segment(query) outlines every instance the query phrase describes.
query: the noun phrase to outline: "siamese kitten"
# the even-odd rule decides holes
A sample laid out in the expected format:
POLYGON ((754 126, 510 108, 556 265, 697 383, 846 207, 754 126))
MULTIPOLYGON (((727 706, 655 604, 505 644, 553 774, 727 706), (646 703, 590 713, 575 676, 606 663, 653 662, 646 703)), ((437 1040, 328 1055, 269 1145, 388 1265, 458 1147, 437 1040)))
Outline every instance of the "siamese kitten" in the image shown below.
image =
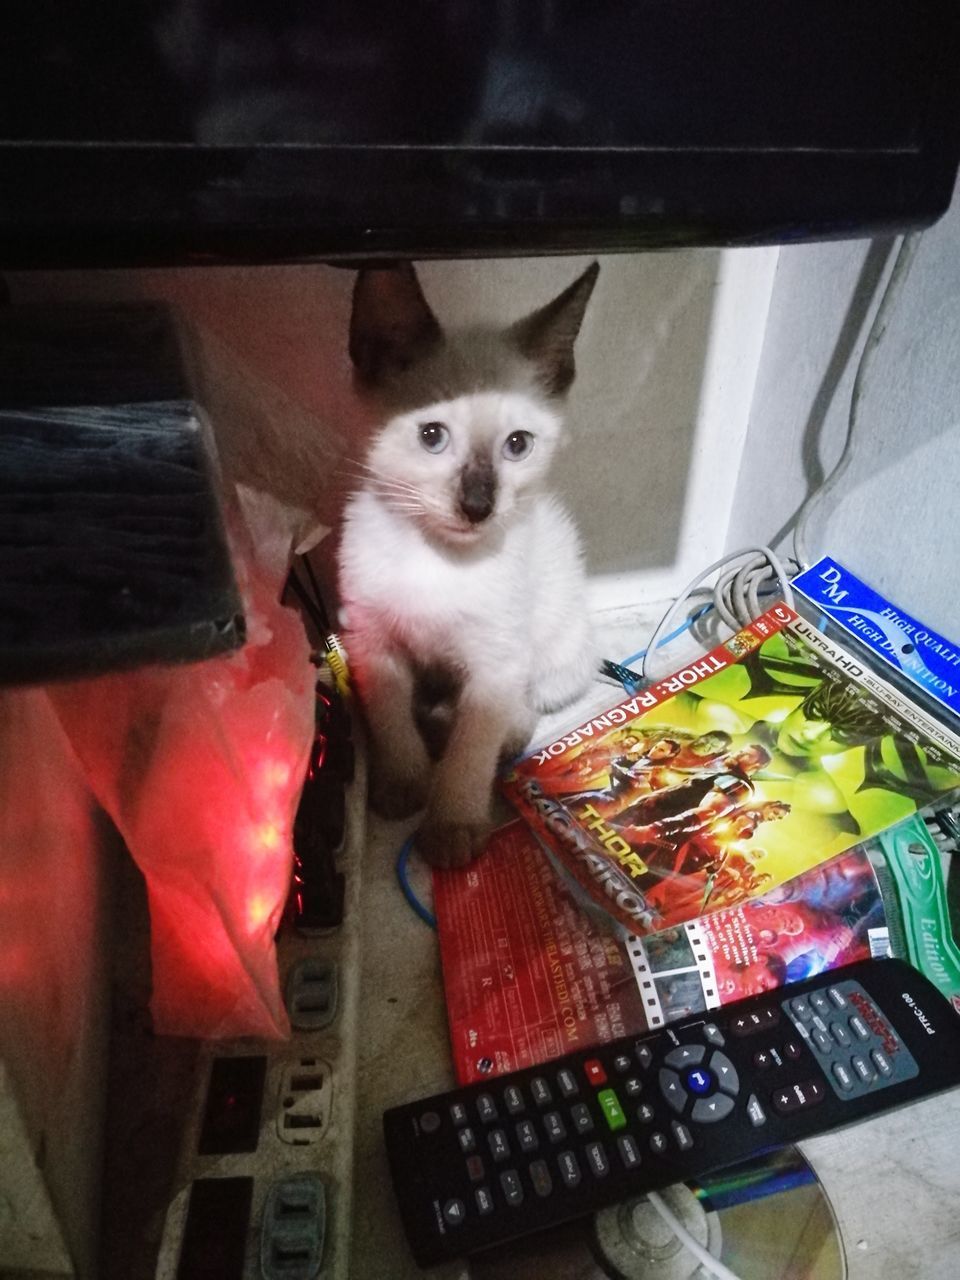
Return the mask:
POLYGON ((355 284, 349 348, 361 394, 374 398, 379 424, 361 467, 361 480, 346 504, 339 554, 340 619, 353 676, 372 739, 371 803, 383 816, 400 817, 424 809, 414 844, 434 866, 463 866, 480 852, 491 828, 492 791, 498 763, 523 749, 540 713, 558 709, 584 692, 597 665, 585 605, 581 548, 571 519, 544 487, 548 468, 562 435, 561 402, 575 375, 573 346, 599 270, 596 262, 552 302, 507 329, 443 333, 409 264, 360 271, 355 284))

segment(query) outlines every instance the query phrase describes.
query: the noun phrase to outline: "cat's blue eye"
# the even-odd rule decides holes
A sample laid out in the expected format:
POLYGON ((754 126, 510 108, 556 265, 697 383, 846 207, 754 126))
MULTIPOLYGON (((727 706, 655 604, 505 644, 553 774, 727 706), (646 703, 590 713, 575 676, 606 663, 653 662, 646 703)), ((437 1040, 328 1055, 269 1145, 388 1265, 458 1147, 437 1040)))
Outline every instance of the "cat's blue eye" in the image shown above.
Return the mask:
POLYGON ((502 452, 505 458, 516 460, 526 457, 532 451, 534 444, 534 436, 530 431, 520 430, 510 434, 504 443, 502 452))
POLYGON ((431 453, 436 454, 441 453, 447 446, 450 436, 448 428, 439 422, 430 422, 419 426, 419 439, 422 447, 431 453))

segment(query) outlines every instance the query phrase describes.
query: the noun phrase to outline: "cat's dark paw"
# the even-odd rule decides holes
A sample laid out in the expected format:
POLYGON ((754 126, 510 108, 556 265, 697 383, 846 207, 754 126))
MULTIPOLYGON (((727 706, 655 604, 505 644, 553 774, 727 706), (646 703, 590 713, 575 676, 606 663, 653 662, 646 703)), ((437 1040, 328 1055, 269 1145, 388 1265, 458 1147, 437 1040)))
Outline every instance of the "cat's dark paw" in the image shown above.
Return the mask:
POLYGON ((427 863, 434 867, 445 869, 466 867, 483 852, 492 830, 488 823, 472 824, 441 823, 423 825, 414 836, 414 846, 427 863))
POLYGON ((392 820, 408 818, 425 806, 427 795, 426 784, 410 779, 400 779, 393 777, 374 774, 371 780, 369 794, 369 804, 381 817, 392 820))

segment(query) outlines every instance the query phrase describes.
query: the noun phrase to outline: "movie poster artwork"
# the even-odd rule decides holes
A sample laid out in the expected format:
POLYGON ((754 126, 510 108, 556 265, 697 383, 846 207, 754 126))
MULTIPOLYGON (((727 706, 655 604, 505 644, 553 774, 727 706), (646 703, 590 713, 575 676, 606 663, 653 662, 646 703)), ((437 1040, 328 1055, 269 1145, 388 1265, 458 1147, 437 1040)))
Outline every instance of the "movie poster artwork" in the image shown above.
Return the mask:
MULTIPOLYGON (((712 653, 531 754, 512 769, 504 781, 504 793, 587 894, 626 927, 641 936, 752 900, 912 814, 922 806, 960 786, 960 741, 783 604, 777 605, 712 653)), ((668 998, 683 1001, 680 988, 668 998)))

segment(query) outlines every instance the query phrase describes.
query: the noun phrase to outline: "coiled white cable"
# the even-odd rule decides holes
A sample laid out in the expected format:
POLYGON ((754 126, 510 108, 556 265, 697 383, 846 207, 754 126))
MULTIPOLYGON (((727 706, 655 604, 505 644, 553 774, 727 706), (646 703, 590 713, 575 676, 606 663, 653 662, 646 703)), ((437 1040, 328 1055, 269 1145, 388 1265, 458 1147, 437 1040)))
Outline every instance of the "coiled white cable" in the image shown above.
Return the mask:
POLYGON ((792 607, 794 598, 788 575, 781 560, 770 547, 756 546, 735 551, 711 564, 687 585, 661 619, 648 646, 641 664, 641 673, 648 678, 647 665, 650 655, 654 653, 660 640, 694 592, 715 572, 721 571, 712 592, 712 602, 724 624, 735 633, 764 611, 759 598, 762 591, 778 589, 785 602, 792 607))
POLYGON ((646 1193, 646 1198, 651 1205, 661 1216, 683 1245, 696 1257, 703 1269, 720 1280, 741 1280, 735 1273, 705 1248, 689 1231, 676 1216, 658 1193, 652 1191, 646 1193))

